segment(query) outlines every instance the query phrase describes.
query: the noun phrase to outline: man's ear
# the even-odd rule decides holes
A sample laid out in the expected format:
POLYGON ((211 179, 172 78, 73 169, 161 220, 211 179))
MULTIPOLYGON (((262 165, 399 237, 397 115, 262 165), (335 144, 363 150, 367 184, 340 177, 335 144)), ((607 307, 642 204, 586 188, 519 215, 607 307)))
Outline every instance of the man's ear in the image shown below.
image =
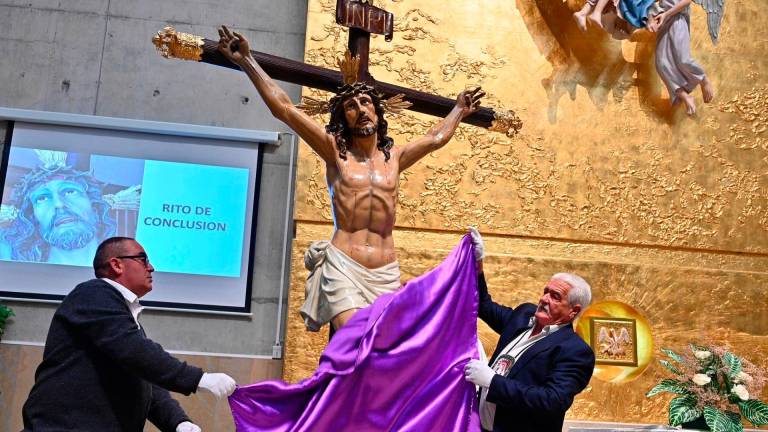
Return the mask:
POLYGON ((572 310, 570 314, 569 315, 571 320, 575 319, 579 312, 581 312, 582 308, 580 304, 577 304, 572 306, 572 310))
POLYGON ((111 258, 108 263, 110 269, 112 274, 119 277, 123 272, 123 265, 121 260, 116 258, 111 258))

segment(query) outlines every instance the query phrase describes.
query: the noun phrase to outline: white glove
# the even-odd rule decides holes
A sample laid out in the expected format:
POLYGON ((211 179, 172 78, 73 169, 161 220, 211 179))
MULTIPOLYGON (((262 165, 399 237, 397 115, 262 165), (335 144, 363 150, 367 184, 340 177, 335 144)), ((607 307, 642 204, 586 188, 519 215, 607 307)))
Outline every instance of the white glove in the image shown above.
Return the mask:
POLYGON ((496 374, 492 368, 482 361, 477 359, 472 359, 467 364, 464 369, 465 380, 484 388, 489 388, 493 377, 496 374))
POLYGON ((468 230, 471 236, 474 247, 474 256, 476 261, 482 261, 485 255, 484 250, 484 243, 482 238, 478 230, 474 226, 469 226, 468 230))
POLYGON ((195 424, 188 421, 185 421, 176 426, 176 432, 200 432, 202 431, 200 427, 195 424))
POLYGON ((221 373, 204 373, 197 388, 206 390, 212 393, 215 397, 219 399, 227 397, 233 393, 236 387, 236 382, 228 375, 221 373))

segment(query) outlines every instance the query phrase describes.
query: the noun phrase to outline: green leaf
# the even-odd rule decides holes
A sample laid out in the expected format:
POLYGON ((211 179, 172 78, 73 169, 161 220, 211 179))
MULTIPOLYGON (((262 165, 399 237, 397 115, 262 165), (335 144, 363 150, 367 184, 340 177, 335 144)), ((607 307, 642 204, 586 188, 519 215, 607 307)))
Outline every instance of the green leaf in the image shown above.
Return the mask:
POLYGON ((704 408, 704 417, 707 424, 712 432, 743 432, 743 427, 740 422, 735 422, 723 412, 717 409, 708 406, 704 408))
POLYGON ((683 375, 683 372, 679 371, 672 363, 666 360, 660 360, 660 363, 673 373, 677 375, 683 375))
POLYGON ((696 403, 697 401, 695 397, 691 395, 684 395, 686 396, 676 397, 670 401, 669 410, 669 424, 673 426, 677 426, 695 419, 701 416, 702 412, 696 409, 696 403))
POLYGON ((762 426, 768 424, 768 405, 759 400, 753 400, 744 401, 737 403, 742 416, 756 426, 762 426))
POLYGON ((686 395, 692 394, 691 393, 684 384, 677 380, 673 379, 664 379, 650 390, 646 393, 646 397, 650 397, 660 393, 667 392, 675 394, 686 395))
POLYGON ((0 337, 3 334, 5 329, 8 318, 15 315, 11 309, 4 305, 0 303, 0 337))
POLYGON ((734 378, 742 369, 742 362, 740 358, 730 352, 726 352, 723 356, 723 360, 729 368, 727 373, 730 378, 734 378))
POLYGON ((11 309, 6 306, 2 304, 0 304, 0 320, 5 320, 11 316, 15 315, 11 309))
POLYGON ((732 422, 741 424, 741 417, 739 413, 738 412, 730 411, 725 411, 726 416, 730 418, 732 422))
POLYGON ((684 363, 684 361, 682 357, 678 354, 670 349, 662 348, 661 351, 673 360, 678 363, 684 363))

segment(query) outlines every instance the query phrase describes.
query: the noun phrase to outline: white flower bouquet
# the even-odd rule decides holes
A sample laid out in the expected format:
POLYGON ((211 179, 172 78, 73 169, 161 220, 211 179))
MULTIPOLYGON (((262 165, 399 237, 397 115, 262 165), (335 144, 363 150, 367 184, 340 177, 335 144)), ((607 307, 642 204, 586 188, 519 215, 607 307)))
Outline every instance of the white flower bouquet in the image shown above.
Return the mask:
POLYGON ((702 418, 711 432, 743 432, 742 417, 756 426, 768 425, 768 405, 758 399, 766 380, 765 374, 751 363, 735 355, 722 347, 714 346, 708 347, 691 344, 691 353, 680 354, 668 349, 661 350, 670 358, 659 361, 676 377, 662 380, 645 395, 649 397, 666 392, 678 395, 669 402, 669 424, 675 426, 700 422, 702 418))

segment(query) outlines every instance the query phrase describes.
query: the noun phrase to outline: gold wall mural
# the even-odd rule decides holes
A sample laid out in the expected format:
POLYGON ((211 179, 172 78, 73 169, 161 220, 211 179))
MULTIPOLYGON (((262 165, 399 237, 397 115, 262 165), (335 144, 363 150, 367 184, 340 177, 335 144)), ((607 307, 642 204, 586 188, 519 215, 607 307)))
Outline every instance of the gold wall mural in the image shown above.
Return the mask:
MULTIPOLYGON (((691 10, 692 51, 716 87, 715 101, 705 106, 697 89, 698 115, 688 118, 683 109, 670 107, 667 93, 654 68, 654 35, 643 32, 622 43, 593 30, 581 34, 570 15, 582 5, 578 1, 544 0, 441 2, 430 0, 383 0, 374 3, 395 14, 395 34, 391 44, 374 35, 371 42, 371 72, 376 79, 452 97, 466 87, 480 84, 489 94, 486 105, 516 111, 525 124, 520 134, 512 138, 471 126, 461 126, 452 142, 402 174, 395 238, 404 281, 435 267, 458 242, 468 224, 478 225, 486 239, 488 284, 495 299, 505 305, 536 300, 548 276, 557 271, 576 271, 593 284, 595 301, 625 302, 648 320, 656 356, 662 347, 681 348, 693 339, 723 343, 759 366, 768 368, 768 159, 768 29, 768 11, 759 0, 728 0, 718 46, 709 41, 704 12, 694 5, 691 10)), ((299 156, 296 204, 297 233, 294 250, 284 379, 295 382, 313 373, 328 332, 307 333, 297 313, 304 296, 303 252, 312 240, 330 238, 332 227, 323 163, 303 144, 299 156)), ((666 399, 642 396, 666 373, 654 359, 642 374, 623 384, 594 378, 567 414, 572 419, 605 421, 666 422, 666 399)), ((333 69, 346 44, 346 30, 334 23, 335 0, 310 0, 305 61, 333 69)), ((398 145, 425 132, 437 119, 408 112, 389 117, 390 133, 398 145)), ((488 352, 495 346, 496 335, 482 324, 481 337, 488 352)), ((319 92, 307 88, 304 94, 318 96, 319 92)))

